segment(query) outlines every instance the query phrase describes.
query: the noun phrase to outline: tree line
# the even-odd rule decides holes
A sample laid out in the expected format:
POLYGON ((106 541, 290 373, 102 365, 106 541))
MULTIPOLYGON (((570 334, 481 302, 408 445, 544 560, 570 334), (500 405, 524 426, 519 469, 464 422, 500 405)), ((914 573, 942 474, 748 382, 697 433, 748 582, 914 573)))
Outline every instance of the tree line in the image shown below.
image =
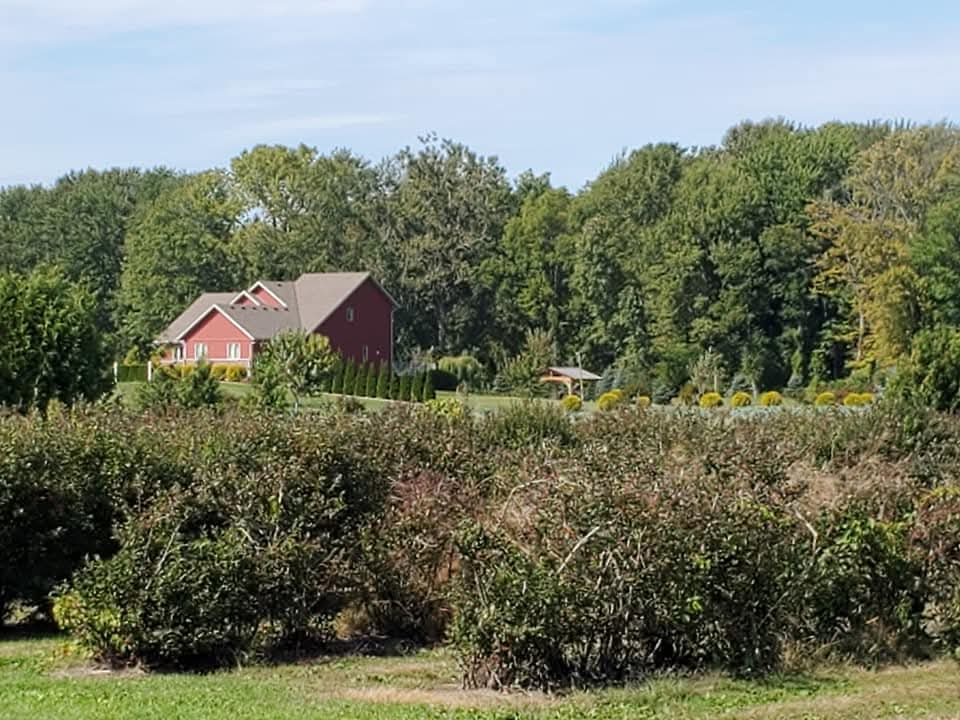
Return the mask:
POLYGON ((224 168, 188 174, 164 168, 70 172, 50 186, 13 186, 0 189, 0 271, 24 272, 53 265, 94 297, 97 324, 113 356, 146 354, 155 335, 201 292, 233 290, 260 278, 291 279, 304 272, 370 270, 400 302, 396 326, 401 357, 428 351, 436 357, 469 354, 493 369, 517 367, 534 354, 558 363, 639 369, 665 387, 679 388, 706 352, 755 387, 783 387, 881 370, 897 363, 920 330, 960 323, 960 130, 950 124, 830 123, 813 128, 775 119, 732 127, 717 146, 696 149, 660 142, 621 154, 577 193, 552 184, 549 175, 526 172, 512 180, 497 158, 481 156, 465 145, 431 136, 375 164, 346 149, 323 154, 311 147, 258 146, 240 153, 224 168))

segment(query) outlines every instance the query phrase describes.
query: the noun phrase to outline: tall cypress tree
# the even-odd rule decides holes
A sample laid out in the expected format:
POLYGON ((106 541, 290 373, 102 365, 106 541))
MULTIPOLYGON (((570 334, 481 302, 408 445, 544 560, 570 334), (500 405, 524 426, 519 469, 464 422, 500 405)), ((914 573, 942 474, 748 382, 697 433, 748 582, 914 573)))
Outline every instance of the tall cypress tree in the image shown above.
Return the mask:
POLYGON ((399 384, 398 400, 405 401, 411 400, 410 393, 411 388, 410 383, 410 376, 407 374, 400 375, 399 384))
POLYGON ((377 397, 378 374, 373 363, 367 363, 367 370, 365 392, 365 397, 377 397))
POLYGON ((420 402, 422 399, 423 375, 421 372, 417 372, 413 377, 410 392, 410 399, 414 402, 420 402))
POLYGON ((423 401, 427 401, 435 399, 436 395, 431 372, 427 370, 424 377, 421 395, 423 401))
POLYGON ((342 393, 346 395, 351 395, 354 391, 354 387, 356 371, 356 366, 353 360, 349 360, 346 364, 342 385, 342 393))
POLYGON ((383 399, 389 399, 390 395, 390 376, 385 363, 381 363, 376 388, 376 397, 383 399))
POLYGON ((360 397, 365 396, 366 392, 367 372, 367 368, 366 364, 359 364, 355 375, 353 391, 353 395, 360 397))
POLYGON ((400 386, 400 380, 398 375, 392 372, 390 373, 389 388, 389 398, 393 400, 399 400, 400 386))
POLYGON ((339 394, 343 392, 344 375, 346 364, 342 358, 337 361, 331 385, 331 393, 339 394))

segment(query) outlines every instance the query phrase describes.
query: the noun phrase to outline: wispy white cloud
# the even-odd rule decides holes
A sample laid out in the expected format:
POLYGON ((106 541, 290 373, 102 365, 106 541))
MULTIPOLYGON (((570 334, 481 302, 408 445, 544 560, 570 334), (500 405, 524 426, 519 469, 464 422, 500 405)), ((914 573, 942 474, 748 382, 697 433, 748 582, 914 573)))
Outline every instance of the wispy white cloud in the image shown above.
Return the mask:
POLYGON ((397 120, 397 116, 373 113, 330 113, 322 114, 296 115, 240 124, 231 129, 230 134, 240 140, 248 140, 252 137, 266 139, 309 131, 325 131, 384 125, 397 120))
POLYGON ((136 31, 235 25, 254 26, 258 23, 273 21, 308 21, 328 16, 361 13, 368 8, 369 0, 0 0, 0 42, 7 50, 35 46, 53 45, 66 40, 136 31))

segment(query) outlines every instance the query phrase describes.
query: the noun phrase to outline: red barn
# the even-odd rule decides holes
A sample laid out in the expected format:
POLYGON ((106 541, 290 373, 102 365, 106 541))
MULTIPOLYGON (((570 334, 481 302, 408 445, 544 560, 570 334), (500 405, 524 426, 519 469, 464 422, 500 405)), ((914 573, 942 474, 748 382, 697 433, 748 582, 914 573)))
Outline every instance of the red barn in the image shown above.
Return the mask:
POLYGON ((195 300, 158 338, 158 343, 167 348, 164 361, 170 363, 194 363, 201 359, 211 363, 239 364, 249 368, 259 347, 281 332, 287 330, 301 330, 326 336, 334 349, 348 360, 393 364, 393 313, 398 304, 368 273, 311 273, 303 275, 295 281, 257 281, 249 289, 227 293, 205 293, 195 300))

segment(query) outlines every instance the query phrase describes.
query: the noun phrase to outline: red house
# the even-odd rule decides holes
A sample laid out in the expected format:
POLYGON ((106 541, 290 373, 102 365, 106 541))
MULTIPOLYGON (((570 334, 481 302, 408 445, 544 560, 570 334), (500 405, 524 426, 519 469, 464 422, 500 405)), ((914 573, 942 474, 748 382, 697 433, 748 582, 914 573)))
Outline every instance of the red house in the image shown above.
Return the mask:
POLYGON ((201 359, 211 363, 229 363, 249 367, 259 348, 280 332, 287 330, 301 330, 326 336, 333 347, 346 359, 377 364, 393 362, 393 313, 398 304, 368 273, 311 273, 303 275, 295 281, 258 281, 246 290, 227 293, 205 293, 195 300, 158 338, 158 344, 167 347, 164 359, 166 363, 194 363, 201 359))

